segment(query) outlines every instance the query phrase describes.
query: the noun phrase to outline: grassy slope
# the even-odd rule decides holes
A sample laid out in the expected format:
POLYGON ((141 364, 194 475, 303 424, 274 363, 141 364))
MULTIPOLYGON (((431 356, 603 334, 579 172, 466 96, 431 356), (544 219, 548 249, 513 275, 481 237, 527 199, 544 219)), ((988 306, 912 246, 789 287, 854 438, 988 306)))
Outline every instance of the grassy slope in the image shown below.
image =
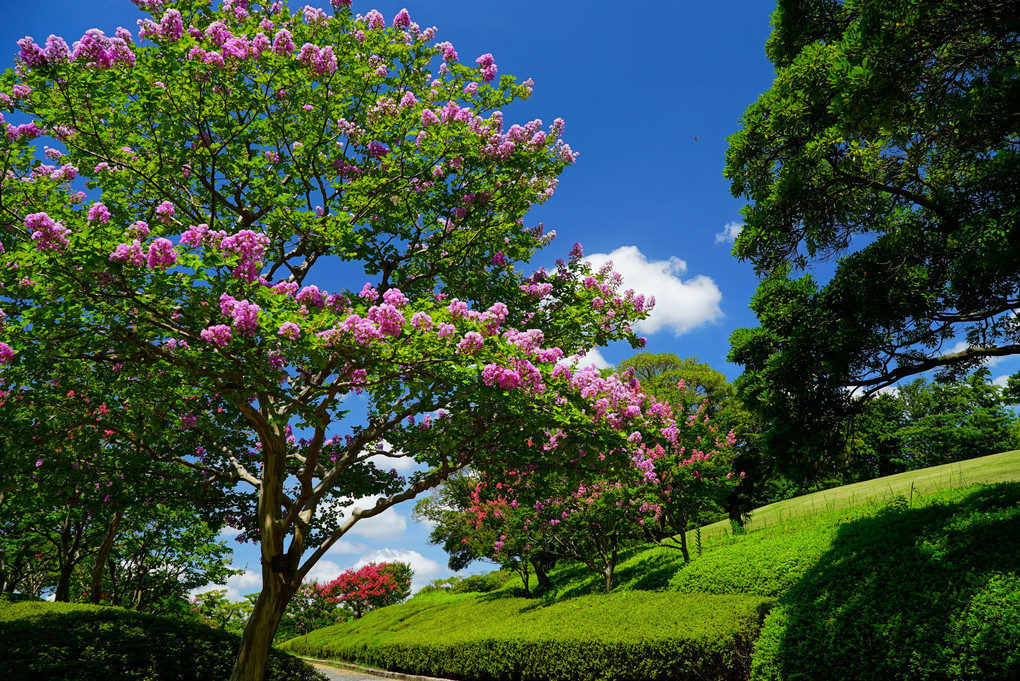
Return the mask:
MULTIPOLYGON (((712 618, 715 604, 709 594, 758 598, 741 602, 735 611, 719 611, 722 617, 750 622, 756 606, 780 596, 780 610, 787 616, 798 607, 786 595, 802 583, 817 584, 820 567, 855 559, 856 554, 842 555, 843 548, 865 534, 866 546, 888 544, 885 525, 902 522, 924 528, 936 516, 941 527, 957 527, 967 535, 981 531, 986 551, 1010 556, 1012 549, 997 542, 1011 542, 1012 524, 999 534, 989 534, 973 523, 991 512, 972 510, 982 490, 956 491, 965 486, 1020 481, 1020 450, 832 489, 756 509, 745 534, 733 536, 728 523, 719 523, 702 529, 702 552, 685 567, 676 551, 646 546, 626 551, 617 570, 616 593, 600 596, 601 580, 577 566, 562 566, 552 573, 555 586, 536 601, 513 598, 520 590, 514 579, 497 592, 481 595, 419 597, 406 604, 372 613, 360 621, 314 632, 299 649, 303 654, 369 659, 355 651, 438 639, 456 645, 487 636, 511 640, 533 640, 582 634, 593 640, 625 640, 632 621, 649 622, 633 630, 638 639, 663 631, 680 638, 710 631, 729 636, 733 631, 712 618), (645 611, 680 614, 672 624, 645 616, 645 611), (627 614, 627 598, 641 610, 627 614)), ((929 574, 928 556, 953 551, 920 531, 895 534, 895 544, 922 556, 917 573, 929 574)), ((785 673, 768 676, 788 662, 790 644, 786 643, 786 620, 766 623, 772 666, 761 678, 787 678, 785 673)), ((978 563, 963 561, 964 577, 979 591, 995 576, 978 563)), ((945 582, 916 583, 908 590, 946 590, 945 582)), ((969 596, 962 592, 956 602, 964 616, 969 596)), ((829 622, 839 620, 823 610, 813 614, 829 622)), ((882 593, 869 595, 880 603, 867 612, 881 611, 882 593)), ((1006 497, 1017 494, 1020 486, 1007 487, 1006 497)), ((980 644, 966 654, 982 657, 980 644)), ((1014 516, 1001 516, 996 522, 1012 523, 1014 516)), ((879 553, 892 553, 894 546, 884 546, 879 553)), ((891 569, 869 567, 873 573, 891 569)))
MULTIPOLYGON (((927 495, 944 489, 961 488, 973 485, 1020 481, 1020 450, 1007 452, 890 476, 821 491, 758 508, 751 514, 751 526, 756 529, 789 521, 808 520, 823 513, 870 504, 881 504, 896 496, 927 495)), ((730 529, 729 523, 724 521, 701 528, 703 541, 722 535, 730 529)))

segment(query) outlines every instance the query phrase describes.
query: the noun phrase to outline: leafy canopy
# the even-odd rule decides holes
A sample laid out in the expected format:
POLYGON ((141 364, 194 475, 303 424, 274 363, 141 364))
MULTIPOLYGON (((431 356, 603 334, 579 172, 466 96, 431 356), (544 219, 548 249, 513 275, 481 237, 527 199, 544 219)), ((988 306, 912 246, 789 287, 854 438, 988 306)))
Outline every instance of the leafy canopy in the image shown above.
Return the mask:
POLYGON ((733 253, 754 265, 762 280, 751 305, 762 326, 733 333, 731 359, 745 367, 741 394, 777 428, 765 437, 766 448, 829 454, 843 446, 835 424, 851 404, 844 387, 857 388, 867 395, 906 377, 934 369, 965 374, 986 358, 1020 353, 1020 326, 1014 313, 1020 306, 1020 236, 1017 175, 1020 170, 1020 78, 1020 18, 1008 3, 963 1, 783 0, 775 11, 768 53, 777 69, 776 82, 744 113, 739 131, 730 138, 726 169, 734 195, 746 197, 745 225, 733 253))

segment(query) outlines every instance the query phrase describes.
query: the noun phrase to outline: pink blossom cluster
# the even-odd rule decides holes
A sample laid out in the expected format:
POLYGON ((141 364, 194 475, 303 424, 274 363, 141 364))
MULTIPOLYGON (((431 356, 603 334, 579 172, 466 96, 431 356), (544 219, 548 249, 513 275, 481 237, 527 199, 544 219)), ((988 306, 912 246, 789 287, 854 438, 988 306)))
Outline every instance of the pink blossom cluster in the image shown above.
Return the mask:
POLYGON ((301 48, 298 58, 300 62, 317 74, 322 75, 328 75, 334 73, 337 69, 337 60, 335 55, 331 46, 320 48, 310 43, 305 43, 301 48))
POLYGON ((241 334, 250 336, 255 334, 258 329, 258 313, 262 310, 259 306, 246 300, 238 300, 225 293, 220 296, 220 309, 223 316, 231 319, 234 328, 241 334))
POLYGON ((16 354, 11 346, 4 342, 0 342, 0 364, 5 365, 10 364, 16 354))
POLYGON ((231 327, 226 325, 215 325, 201 331, 200 335, 203 340, 224 348, 231 340, 231 327))
POLYGON ((494 62, 494 59, 490 52, 482 55, 475 60, 478 65, 484 82, 490 82, 494 79, 497 72, 497 68, 494 62))
POLYGON ((172 242, 165 238, 157 238, 149 245, 146 256, 147 265, 151 268, 156 269, 166 269, 176 264, 177 260, 177 256, 172 242))
POLYGON ((71 54, 71 61, 78 61, 84 60, 87 65, 102 69, 109 69, 118 66, 132 67, 135 63, 135 56, 130 48, 130 33, 122 29, 118 29, 117 37, 109 38, 101 31, 97 29, 90 29, 80 40, 75 42, 71 54))
POLYGON ((31 237, 41 251, 62 251, 69 243, 67 237, 71 232, 60 223, 55 221, 46 212, 40 212, 27 215, 24 222, 26 228, 31 230, 31 237))
POLYGON ((30 140, 38 138, 42 135, 42 131, 37 125, 35 121, 18 125, 6 124, 5 129, 5 135, 9 140, 14 141, 30 140))
POLYGON ((269 237, 264 234, 255 232, 251 230, 242 230, 234 234, 226 236, 219 240, 219 248, 225 255, 237 257, 237 261, 232 270, 232 275, 236 278, 250 282, 254 282, 257 278, 265 257, 266 249, 269 244, 269 237))

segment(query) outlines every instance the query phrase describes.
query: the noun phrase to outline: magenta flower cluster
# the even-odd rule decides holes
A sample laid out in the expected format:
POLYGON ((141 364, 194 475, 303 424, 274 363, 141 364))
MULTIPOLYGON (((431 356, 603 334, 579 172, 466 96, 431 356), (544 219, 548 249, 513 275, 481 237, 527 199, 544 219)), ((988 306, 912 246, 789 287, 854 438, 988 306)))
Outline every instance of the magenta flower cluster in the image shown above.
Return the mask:
POLYGON ((31 237, 41 251, 62 251, 69 243, 67 237, 71 232, 60 223, 55 221, 46 212, 40 212, 27 215, 24 223, 26 228, 31 231, 31 237))

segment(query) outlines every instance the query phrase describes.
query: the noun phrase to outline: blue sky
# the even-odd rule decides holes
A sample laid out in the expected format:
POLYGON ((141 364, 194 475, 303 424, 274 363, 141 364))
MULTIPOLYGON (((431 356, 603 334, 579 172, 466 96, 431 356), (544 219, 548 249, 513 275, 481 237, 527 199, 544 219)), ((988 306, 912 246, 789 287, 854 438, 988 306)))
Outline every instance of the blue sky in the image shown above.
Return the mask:
MULTIPOLYGON (((725 362, 729 335, 735 328, 756 325, 747 305, 757 283, 750 267, 729 255, 743 200, 732 197, 722 173, 726 137, 737 130, 740 113, 772 83, 773 70, 764 53, 773 3, 750 0, 609 3, 602 0, 382 0, 355 0, 353 11, 363 13, 375 7, 388 19, 405 6, 418 24, 438 27, 436 41, 450 40, 466 63, 485 52, 493 53, 500 72, 535 80, 534 97, 505 111, 507 123, 562 117, 567 122, 564 138, 581 157, 562 174, 556 196, 531 214, 529 223, 543 222, 559 236, 533 264, 549 266, 579 241, 594 262, 611 256, 628 285, 657 299, 657 308, 642 330, 650 351, 694 355, 735 379, 740 369, 725 362)), ((14 41, 28 34, 41 43, 51 32, 73 41, 95 26, 111 34, 119 24, 136 33, 137 9, 127 0, 49 0, 34 4, 4 0, 0 42, 8 65, 17 51, 14 41)), ((410 507, 398 507, 356 528, 321 564, 315 575, 324 578, 366 560, 410 559, 417 569, 417 584, 447 575, 444 552, 426 544, 426 530, 410 519, 410 507)), ((251 545, 235 548, 235 564, 257 570, 258 554, 251 545)), ((252 572, 231 581, 232 594, 258 590, 259 577, 252 572)), ((601 359, 612 364, 634 353, 627 345, 602 349, 601 359)), ((1009 359, 991 370, 995 376, 1017 370, 1009 359)))

